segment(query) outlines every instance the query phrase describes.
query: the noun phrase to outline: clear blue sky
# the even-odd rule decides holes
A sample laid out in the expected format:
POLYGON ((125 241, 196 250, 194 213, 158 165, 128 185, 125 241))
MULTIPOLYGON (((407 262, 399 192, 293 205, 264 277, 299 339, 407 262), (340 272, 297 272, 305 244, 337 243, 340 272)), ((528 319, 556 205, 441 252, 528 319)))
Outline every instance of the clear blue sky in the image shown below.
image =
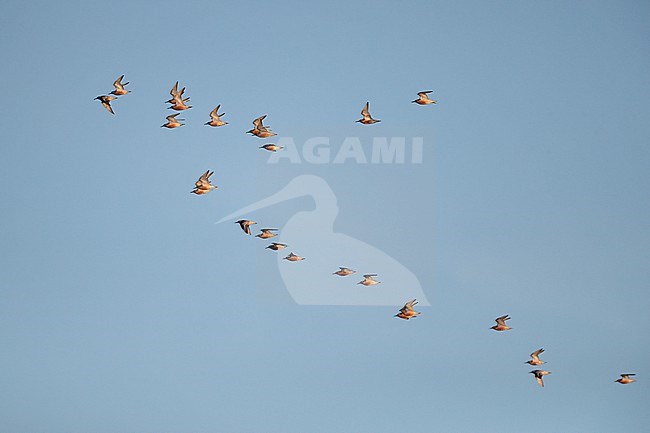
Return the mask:
MULTIPOLYGON (((422 432, 645 432, 650 421, 649 257, 650 253, 650 48, 650 4, 645 1, 527 1, 308 2, 34 2, 4 1, 0 18, 3 81, 0 240, 0 428, 1 432, 68 433, 156 432, 378 433, 408 430, 422 432), (416 275, 431 306, 421 306, 422 316, 407 322, 392 317, 400 306, 309 306, 296 304, 284 286, 275 254, 231 223, 215 224, 221 217, 281 190, 291 179, 304 174, 323 178, 335 194, 339 211, 333 229, 387 252, 416 275), (244 133, 262 113, 279 137, 294 137, 298 147, 309 137, 329 137, 334 154, 345 137, 358 137, 367 151, 374 136, 424 138, 422 164, 316 164, 266 163, 269 155, 257 147, 267 142, 244 133), (192 99, 184 128, 162 129, 170 88, 177 79, 192 99), (113 117, 92 98, 110 91, 113 80, 124 73, 132 93, 115 101, 113 117), (545 347, 546 388, 538 388, 524 361, 538 347, 545 347), (189 194, 197 177, 209 168, 219 189, 201 197, 189 194), (202 125, 218 102, 230 125, 214 129, 202 125), (513 331, 499 334, 488 329, 501 314, 511 314, 513 331), (365 101, 380 124, 369 126, 354 124, 365 101), (419 90, 434 90, 435 107, 410 104, 419 90), (638 372, 637 382, 623 387, 613 382, 621 372, 638 372)), ((315 208, 310 197, 299 197, 250 214, 260 225, 281 226, 295 213, 315 208)))

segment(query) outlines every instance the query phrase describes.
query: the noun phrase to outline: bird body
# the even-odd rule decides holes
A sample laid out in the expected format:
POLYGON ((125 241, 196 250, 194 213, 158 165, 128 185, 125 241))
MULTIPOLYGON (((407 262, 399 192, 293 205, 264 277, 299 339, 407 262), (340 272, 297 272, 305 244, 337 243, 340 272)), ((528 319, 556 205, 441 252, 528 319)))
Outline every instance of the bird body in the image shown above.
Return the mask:
POLYGON ((131 93, 123 87, 129 84, 129 82, 123 83, 121 83, 121 81, 124 77, 124 75, 121 75, 118 79, 114 81, 113 86, 114 86, 114 90, 110 92, 112 94, 118 96, 124 95, 128 93, 131 93))
POLYGON ((498 331, 506 331, 512 329, 506 325, 505 321, 510 319, 509 315, 505 315, 495 319, 497 325, 494 326, 489 329, 492 329, 498 331))
POLYGON ((637 374, 627 373, 626 374, 622 374, 620 375, 621 377, 615 381, 621 384, 628 384, 636 381, 633 379, 629 376, 634 376, 637 374))
POLYGON ((534 376, 538 384, 542 387, 544 387, 543 376, 551 374, 551 372, 544 370, 534 370, 529 373, 534 374, 534 376))
POLYGON ((287 247, 288 245, 280 243, 273 242, 273 243, 265 248, 270 249, 275 251, 278 251, 287 247))
POLYGON ((254 128, 246 132, 252 134, 260 138, 266 138, 277 135, 269 130, 266 126, 263 125, 263 121, 267 115, 263 115, 253 120, 254 128))
POLYGON ((280 150, 284 148, 275 144, 266 144, 260 147, 260 148, 271 152, 275 152, 278 150, 280 150))
POLYGON ((225 113, 219 114, 218 115, 219 108, 220 110, 220 105, 218 105, 210 112, 210 116, 211 120, 208 122, 204 124, 213 127, 217 127, 221 126, 226 125, 229 123, 227 122, 222 121, 220 117, 225 115, 225 113))
POLYGON ((377 276, 377 274, 367 274, 363 275, 364 279, 356 284, 361 284, 365 286, 369 286, 379 284, 380 282, 373 279, 374 276, 377 276))
POLYGON ((546 362, 539 360, 539 355, 545 351, 543 350, 545 349, 541 348, 537 350, 530 354, 531 360, 526 361, 527 364, 536 366, 537 365, 541 365, 545 363, 546 362))
POLYGON ((169 129, 173 129, 184 125, 185 124, 180 122, 184 120, 185 119, 176 119, 176 117, 181 113, 176 113, 166 117, 167 123, 161 126, 169 129))
POLYGON ((437 101, 429 99, 427 95, 428 93, 432 93, 432 91, 422 91, 417 94, 419 98, 413 101, 412 102, 412 103, 416 103, 420 105, 423 105, 436 104, 437 101))
POLYGON ((242 229, 246 234, 251 235, 251 233, 250 226, 258 223, 255 222, 250 220, 245 220, 243 219, 241 220, 236 221, 237 225, 238 223, 242 229))
POLYGON ((110 102, 118 98, 114 97, 116 96, 106 95, 100 95, 93 99, 99 100, 100 101, 102 106, 110 113, 114 115, 115 114, 110 104, 110 102))
POLYGON ((278 229, 267 228, 263 228, 260 233, 255 236, 261 239, 266 239, 271 238, 277 236, 277 234, 271 232, 273 231, 277 231, 278 229))
POLYGON ((355 121, 364 124, 372 124, 380 122, 380 120, 374 119, 372 117, 369 112, 369 102, 367 102, 361 111, 362 119, 355 121))
POLYGON ((190 192, 197 195, 201 195, 206 194, 212 190, 217 188, 217 186, 211 184, 209 177, 215 173, 208 170, 201 175, 199 179, 195 183, 195 188, 190 192))
POLYGON ((284 259, 293 262, 305 260, 305 258, 299 256, 294 254, 292 251, 288 256, 284 257, 284 259))
POLYGON ((422 313, 414 311, 413 307, 418 303, 416 299, 413 299, 405 304, 400 310, 400 312, 394 316, 406 320, 410 320, 410 318, 416 317, 422 313))
POLYGON ((342 277, 350 275, 356 273, 356 271, 345 267, 339 267, 339 270, 333 273, 333 275, 335 275, 342 276, 342 277))

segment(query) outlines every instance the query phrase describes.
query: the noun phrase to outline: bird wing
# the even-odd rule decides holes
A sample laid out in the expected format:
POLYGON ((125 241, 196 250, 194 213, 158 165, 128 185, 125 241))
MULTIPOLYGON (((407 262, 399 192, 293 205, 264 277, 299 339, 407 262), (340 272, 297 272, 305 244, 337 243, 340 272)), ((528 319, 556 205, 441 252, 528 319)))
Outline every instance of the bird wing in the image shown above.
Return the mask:
POLYGON ((361 115, 365 118, 370 116, 369 109, 369 102, 366 102, 366 103, 363 108, 361 112, 361 115))
POLYGON ((257 118, 253 121, 253 125, 254 125, 256 129, 260 130, 264 129, 264 127, 262 123, 264 119, 265 119, 267 115, 264 115, 257 118))
POLYGON ((114 86, 116 90, 123 90, 123 86, 121 83, 121 81, 124 77, 124 75, 121 75, 118 79, 114 81, 113 86, 114 86))
POLYGON ((109 102, 105 101, 101 101, 102 106, 109 112, 112 114, 115 114, 109 102))
POLYGON ((177 96, 178 94, 178 86, 179 82, 177 81, 174 85, 170 91, 170 95, 173 97, 177 96))

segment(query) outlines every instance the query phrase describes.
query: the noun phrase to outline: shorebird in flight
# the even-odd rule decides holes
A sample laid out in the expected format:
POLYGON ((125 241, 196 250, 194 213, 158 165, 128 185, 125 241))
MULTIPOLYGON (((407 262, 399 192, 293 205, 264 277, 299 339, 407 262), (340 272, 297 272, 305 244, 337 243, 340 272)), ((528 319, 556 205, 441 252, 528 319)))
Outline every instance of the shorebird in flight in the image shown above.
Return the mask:
POLYGON ((356 273, 356 271, 348 268, 346 267, 339 267, 339 270, 333 273, 333 275, 335 275, 342 276, 342 277, 350 275, 356 273))
POLYGON ((173 105, 168 109, 172 109, 177 111, 181 111, 186 110, 192 107, 185 104, 185 102, 189 101, 189 97, 183 99, 183 94, 185 90, 184 86, 179 92, 178 87, 178 80, 169 92, 172 98, 165 102, 171 103, 173 105))
POLYGON ((271 238, 277 236, 277 234, 276 233, 272 233, 272 231, 276 231, 279 229, 269 228, 263 228, 260 233, 255 236, 261 239, 266 239, 271 238))
POLYGON ((116 96, 105 95, 101 95, 93 99, 100 101, 102 106, 111 114, 115 114, 110 104, 110 102, 118 98, 114 97, 116 96))
POLYGON ((292 251, 288 256, 284 257, 285 260, 291 261, 293 262, 298 261, 305 260, 305 258, 294 254, 292 251))
POLYGON ((288 245, 280 243, 273 242, 273 243, 265 248, 270 249, 275 251, 278 251, 287 247, 288 245))
POLYGON ((437 101, 429 99, 430 98, 426 95, 433 92, 434 91, 432 91, 422 91, 417 94, 419 98, 415 100, 412 101, 412 103, 416 103, 420 105, 423 105, 436 104, 437 101))
POLYGON ((190 192, 198 195, 202 195, 207 193, 212 190, 217 188, 217 186, 211 184, 209 177, 215 173, 208 170, 200 176, 200 177, 195 183, 195 188, 190 192))
POLYGON ((186 119, 176 119, 176 117, 181 113, 175 113, 175 114, 167 116, 166 118, 167 122, 163 125, 160 126, 163 127, 171 129, 179 127, 184 125, 185 124, 180 122, 186 119))
POLYGON ((527 364, 537 366, 535 365, 540 365, 545 363, 546 362, 539 360, 539 355, 544 352, 544 348, 541 348, 537 350, 530 354, 531 360, 526 361, 527 364))
POLYGON ((414 311, 413 307, 418 303, 416 299, 413 299, 405 304, 400 310, 400 312, 393 317, 398 317, 405 320, 409 320, 410 318, 417 317, 417 316, 422 313, 414 311))
POLYGON ((284 148, 275 144, 266 144, 262 146, 260 146, 260 149, 264 149, 271 152, 275 152, 278 150, 280 150, 284 148))
POLYGON ((361 284, 365 286, 369 286, 379 284, 380 282, 373 279, 372 277, 377 276, 377 274, 367 274, 363 275, 364 279, 356 284, 361 284))
POLYGON ((235 222, 240 225, 241 228, 246 234, 251 235, 251 231, 250 226, 258 223, 255 222, 250 220, 241 219, 243 220, 239 220, 235 222))
POLYGON ((364 124, 372 124, 380 122, 380 120, 373 119, 370 114, 368 110, 369 108, 369 102, 367 102, 361 112, 362 117, 363 118, 356 121, 357 122, 364 124))
POLYGON ((621 377, 615 381, 621 384, 628 384, 636 381, 633 379, 629 376, 635 376, 636 374, 629 373, 625 373, 620 375, 621 377))
POLYGON ((121 75, 118 79, 114 81, 113 86, 114 86, 114 90, 110 92, 112 94, 118 96, 124 95, 128 93, 130 93, 131 92, 123 87, 129 84, 129 82, 121 83, 121 81, 124 77, 124 75, 121 75))
POLYGON ((263 126, 263 121, 268 115, 264 115, 257 118, 253 121, 254 128, 246 132, 252 134, 260 138, 266 138, 277 135, 269 130, 268 127, 263 126))
POLYGON ((492 329, 498 331, 506 331, 512 329, 506 325, 505 321, 510 319, 509 315, 505 315, 495 319, 497 325, 491 327, 490 329, 492 329))
POLYGON ((528 372, 535 375, 534 376, 538 384, 542 387, 544 387, 543 376, 551 374, 551 372, 544 370, 533 370, 533 371, 528 372))
POLYGON ((211 120, 208 122, 204 124, 213 127, 217 127, 225 125, 229 124, 228 123, 221 120, 221 116, 225 116, 225 113, 218 114, 219 108, 220 110, 220 105, 218 105, 209 113, 211 120))

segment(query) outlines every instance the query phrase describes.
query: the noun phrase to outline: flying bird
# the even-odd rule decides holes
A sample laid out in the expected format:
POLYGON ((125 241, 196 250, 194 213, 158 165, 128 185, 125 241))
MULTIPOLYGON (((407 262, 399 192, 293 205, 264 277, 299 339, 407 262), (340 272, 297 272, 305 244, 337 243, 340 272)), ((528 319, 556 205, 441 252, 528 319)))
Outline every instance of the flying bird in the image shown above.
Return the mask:
POLYGON ((373 119, 370 114, 368 110, 369 108, 369 102, 367 102, 361 112, 362 117, 363 118, 356 121, 357 122, 364 124, 372 124, 380 122, 380 120, 373 119))
POLYGON ((116 96, 105 95, 101 95, 93 99, 100 101, 102 106, 111 114, 115 114, 110 104, 110 102, 118 98, 114 97, 116 96))
POLYGON ((533 371, 528 372, 535 375, 534 376, 538 384, 542 387, 544 387, 543 376, 551 374, 551 372, 544 370, 533 370, 533 371))
POLYGON ((509 315, 505 315, 495 319, 497 325, 491 327, 490 329, 493 329, 497 331, 506 331, 512 329, 506 325, 505 321, 510 319, 509 315))
POLYGON ((412 103, 416 103, 420 105, 423 105, 436 104, 437 101, 429 99, 430 98, 426 95, 433 92, 434 91, 432 91, 422 91, 417 94, 419 98, 415 100, 412 101, 412 103))
POLYGON ((118 96, 124 95, 128 93, 130 93, 131 92, 123 87, 129 84, 129 82, 121 83, 121 82, 125 75, 121 75, 118 79, 114 81, 113 86, 114 86, 114 90, 110 92, 112 94, 118 96))
POLYGON ((218 105, 209 113, 211 120, 208 122, 204 124, 213 127, 217 127, 225 125, 229 124, 228 123, 221 120, 221 116, 225 116, 225 113, 218 114, 219 108, 220 110, 220 105, 218 105))
POLYGON ((166 124, 160 126, 166 128, 171 129, 179 127, 185 125, 185 124, 180 122, 186 119, 176 119, 176 117, 181 113, 176 113, 166 117, 167 122, 166 124))
POLYGON ((284 257, 285 260, 292 261, 292 262, 304 260, 306 259, 304 258, 294 254, 292 251, 288 256, 284 257))
POLYGON ((284 148, 275 144, 266 144, 262 146, 260 146, 260 149, 264 149, 271 152, 275 152, 278 150, 280 150, 284 148))
POLYGON ((177 111, 181 111, 186 110, 192 107, 185 104, 185 102, 189 101, 189 97, 183 99, 183 94, 185 90, 184 86, 179 92, 178 87, 178 80, 169 92, 172 98, 165 102, 171 103, 173 105, 168 109, 172 109, 177 111))
POLYGON ((288 245, 280 243, 273 242, 273 243, 265 248, 270 249, 275 251, 278 251, 287 247, 288 245))
POLYGON ((380 282, 373 279, 372 277, 377 276, 377 274, 367 274, 363 275, 364 279, 356 284, 361 284, 365 286, 369 286, 379 284, 380 282))
POLYGON ((273 231, 277 231, 279 229, 269 228, 263 228, 260 233, 255 236, 261 239, 266 239, 271 238, 277 236, 277 234, 271 232, 273 231))
POLYGON ((633 379, 629 376, 634 376, 637 374, 627 373, 626 374, 622 374, 620 375, 621 377, 615 381, 621 384, 628 384, 636 381, 633 379))
POLYGON ((539 355, 544 352, 544 348, 541 348, 537 350, 530 354, 531 360, 526 361, 527 364, 532 365, 540 365, 545 363, 546 362, 539 360, 539 355))
POLYGON ((195 188, 190 192, 198 195, 202 195, 207 193, 212 190, 217 188, 217 186, 211 184, 209 177, 215 173, 208 170, 200 176, 200 177, 195 183, 195 188))
POLYGON ((356 272, 355 270, 350 269, 346 267, 339 267, 339 270, 333 273, 333 275, 335 275, 342 276, 342 277, 350 275, 356 272))
POLYGON ((242 220, 235 221, 240 225, 241 228, 246 234, 251 235, 250 225, 258 224, 256 222, 242 219, 242 220))
POLYGON ((416 317, 422 313, 414 311, 413 307, 418 303, 416 299, 413 299, 405 304, 400 310, 400 312, 393 317, 398 317, 405 320, 409 320, 411 318, 416 317))
POLYGON ((277 135, 269 130, 268 127, 263 126, 263 121, 268 115, 264 115, 257 118, 253 121, 254 128, 246 132, 252 134, 260 138, 266 138, 277 135))

